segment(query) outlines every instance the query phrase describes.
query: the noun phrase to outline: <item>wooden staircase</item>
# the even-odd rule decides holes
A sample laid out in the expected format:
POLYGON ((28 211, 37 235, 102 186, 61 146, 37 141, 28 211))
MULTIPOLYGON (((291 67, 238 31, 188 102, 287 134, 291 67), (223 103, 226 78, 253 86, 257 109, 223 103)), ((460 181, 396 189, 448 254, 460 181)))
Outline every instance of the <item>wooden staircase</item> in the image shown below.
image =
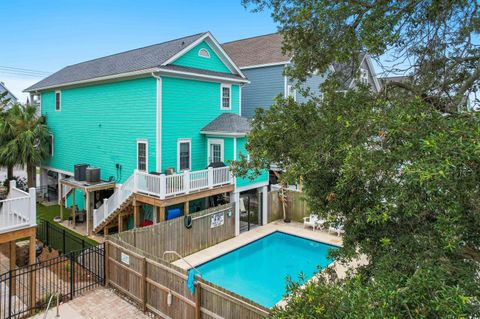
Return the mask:
POLYGON ((125 210, 131 206, 134 198, 134 194, 132 194, 116 209, 94 229, 94 233, 98 233, 101 231, 113 221, 118 217, 118 215, 125 211, 125 210))

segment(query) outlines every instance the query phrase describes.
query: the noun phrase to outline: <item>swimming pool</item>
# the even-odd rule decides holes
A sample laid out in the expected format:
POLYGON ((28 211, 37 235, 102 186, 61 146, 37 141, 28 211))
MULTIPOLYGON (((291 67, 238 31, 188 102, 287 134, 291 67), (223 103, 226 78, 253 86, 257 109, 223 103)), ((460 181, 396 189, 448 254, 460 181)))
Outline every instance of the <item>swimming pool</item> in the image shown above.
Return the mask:
POLYGON ((281 300, 285 292, 287 274, 291 276, 294 281, 302 271, 306 280, 310 279, 318 270, 318 266, 324 268, 334 261, 327 257, 330 249, 337 249, 337 247, 277 231, 255 241, 205 263, 196 268, 201 272, 202 278, 252 300, 266 307, 272 307, 281 300))

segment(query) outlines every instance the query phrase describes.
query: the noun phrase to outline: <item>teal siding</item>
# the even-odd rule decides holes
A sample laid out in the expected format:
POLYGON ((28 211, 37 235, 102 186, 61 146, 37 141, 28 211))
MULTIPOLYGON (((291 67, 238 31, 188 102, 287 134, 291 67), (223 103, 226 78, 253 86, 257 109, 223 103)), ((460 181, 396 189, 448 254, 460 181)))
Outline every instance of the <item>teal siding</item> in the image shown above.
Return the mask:
MULTIPOLYGON (((232 110, 220 110, 220 83, 197 81, 177 78, 163 77, 162 80, 162 170, 172 167, 177 171, 177 145, 178 139, 187 138, 191 138, 192 160, 192 170, 198 170, 205 169, 207 165, 207 142, 206 137, 200 134, 200 130, 222 113, 225 112, 239 113, 239 90, 238 85, 232 85, 232 110)), ((233 143, 231 138, 225 140, 225 148, 230 147, 233 151, 233 143)), ((225 160, 230 159, 234 159, 232 155, 229 159, 225 153, 225 160)))
POLYGON ((202 69, 219 72, 228 73, 232 73, 230 70, 215 53, 209 45, 204 41, 203 41, 186 53, 172 63, 174 65, 197 68, 202 69), (210 58, 207 58, 199 56, 198 53, 200 49, 206 49, 210 54, 210 58))
MULTIPOLYGON (((236 181, 236 186, 239 187, 243 187, 248 185, 255 184, 268 181, 268 171, 263 171, 262 174, 255 178, 253 181, 248 178, 237 178, 236 181)), ((247 143, 247 138, 237 138, 237 159, 240 159, 240 154, 247 155, 247 151, 246 151, 245 147, 247 143)))
MULTIPOLYGON (((84 193, 82 190, 76 189, 75 192, 75 204, 79 210, 84 210, 85 208, 85 202, 84 193)), ((66 207, 68 208, 72 206, 73 197, 71 192, 70 194, 67 195, 66 202, 66 207)))
POLYGON ((156 80, 152 78, 144 78, 112 83, 101 84, 77 88, 61 90, 61 112, 55 112, 55 95, 53 91, 42 93, 42 114, 47 116, 47 123, 54 136, 54 156, 44 163, 54 168, 72 172, 74 164, 85 163, 101 168, 101 179, 107 179, 111 176, 117 177, 116 163, 120 164, 123 168, 119 174, 119 182, 125 181, 133 172, 136 167, 136 155, 137 139, 146 139, 148 143, 148 170, 155 170, 156 120, 156 80))

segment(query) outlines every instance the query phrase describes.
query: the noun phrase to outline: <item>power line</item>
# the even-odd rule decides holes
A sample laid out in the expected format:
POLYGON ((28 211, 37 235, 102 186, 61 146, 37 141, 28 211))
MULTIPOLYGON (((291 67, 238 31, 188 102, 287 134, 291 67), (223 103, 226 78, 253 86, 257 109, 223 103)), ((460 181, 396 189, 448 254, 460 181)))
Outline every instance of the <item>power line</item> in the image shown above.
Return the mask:
POLYGON ((3 69, 8 69, 14 71, 26 72, 35 73, 45 74, 49 74, 52 72, 36 70, 32 69, 28 69, 13 67, 8 66, 4 66, 0 65, 0 68, 3 69))
POLYGON ((25 76, 41 78, 41 77, 45 77, 51 74, 50 72, 42 71, 37 70, 20 68, 5 66, 0 66, 0 73, 7 74, 25 76))

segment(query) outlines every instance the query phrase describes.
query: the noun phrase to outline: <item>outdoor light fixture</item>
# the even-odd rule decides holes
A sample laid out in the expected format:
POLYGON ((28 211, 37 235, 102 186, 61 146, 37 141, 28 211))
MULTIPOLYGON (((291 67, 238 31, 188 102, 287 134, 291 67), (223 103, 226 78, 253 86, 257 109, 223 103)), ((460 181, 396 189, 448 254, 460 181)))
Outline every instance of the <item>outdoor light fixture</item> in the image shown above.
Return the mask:
POLYGON ((171 291, 169 291, 167 297, 167 305, 170 306, 171 306, 172 302, 172 296, 171 291))

